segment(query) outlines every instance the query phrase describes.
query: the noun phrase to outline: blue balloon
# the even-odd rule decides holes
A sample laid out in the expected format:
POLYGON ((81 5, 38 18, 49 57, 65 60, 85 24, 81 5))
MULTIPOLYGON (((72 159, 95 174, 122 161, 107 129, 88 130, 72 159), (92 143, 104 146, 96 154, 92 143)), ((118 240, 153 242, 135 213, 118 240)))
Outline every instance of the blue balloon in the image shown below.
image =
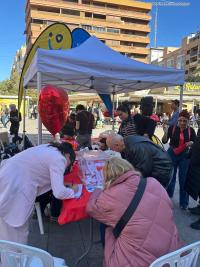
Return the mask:
POLYGON ((90 36, 90 34, 85 30, 81 28, 75 28, 72 32, 72 48, 76 47, 80 45, 87 40, 90 36))

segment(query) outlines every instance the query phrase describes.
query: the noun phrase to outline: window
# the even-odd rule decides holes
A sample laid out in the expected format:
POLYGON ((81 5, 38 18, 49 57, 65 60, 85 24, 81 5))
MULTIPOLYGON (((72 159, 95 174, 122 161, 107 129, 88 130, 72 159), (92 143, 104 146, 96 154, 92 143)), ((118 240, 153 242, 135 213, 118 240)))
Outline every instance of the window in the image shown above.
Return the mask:
POLYGON ((198 52, 198 46, 195 47, 190 50, 190 56, 193 57, 191 56, 196 56, 198 52))
POLYGON ((107 40, 106 44, 109 46, 119 46, 120 44, 120 42, 116 40, 107 40))
POLYGON ((135 19, 133 18, 121 17, 121 21, 124 22, 132 23, 144 25, 148 25, 149 22, 144 20, 135 19))
POLYGON ((147 46, 147 44, 141 43, 133 43, 132 42, 133 46, 140 48, 146 48, 147 46))
POLYGON ((168 59, 167 62, 167 67, 174 67, 174 59, 168 59))
POLYGON ((115 33, 119 34, 120 33, 120 29, 112 28, 107 28, 107 32, 115 33))
POLYGON ((85 12, 85 17, 89 17, 92 18, 92 13, 88 12, 85 12))
POLYGON ((190 63, 192 63, 197 61, 197 56, 194 56, 196 57, 192 57, 190 60, 190 63))
POLYGON ((106 16, 105 15, 97 14, 93 14, 93 18, 96 19, 100 19, 105 20, 106 18, 106 16))
POLYGON ((183 55, 178 55, 176 61, 176 68, 179 69, 183 69, 185 65, 185 56, 183 55))
POLYGON ((78 3, 78 0, 62 0, 68 2, 78 3))
POLYGON ((89 5, 90 5, 90 1, 84 0, 82 0, 82 4, 89 5))
POLYGON ((34 23, 39 24, 43 24, 43 20, 35 19, 31 19, 31 22, 34 23))
POLYGON ((65 14, 75 16, 80 16, 80 11, 73 10, 63 9, 62 12, 62 14, 65 14))
POLYGON ((82 25, 82 27, 83 29, 91 31, 92 30, 92 26, 88 25, 82 25))
POLYGON ((133 47, 135 43, 127 41, 120 41, 120 45, 127 46, 132 46, 133 47))
POLYGON ((145 59, 146 57, 146 55, 140 54, 132 54, 131 58, 140 59, 145 59))
POLYGON ((103 3, 94 2, 93 5, 96 6, 105 8, 106 5, 103 3))
POLYGON ((58 13, 59 14, 60 13, 60 9, 59 8, 49 7, 43 7, 41 6, 37 7, 38 6, 34 7, 34 11, 35 10, 46 12, 58 13))
POLYGON ((105 28, 103 27, 98 27, 94 26, 93 25, 92 30, 99 32, 105 32, 105 28))
POLYGON ((107 8, 114 9, 119 9, 118 6, 119 5, 107 4, 107 8))

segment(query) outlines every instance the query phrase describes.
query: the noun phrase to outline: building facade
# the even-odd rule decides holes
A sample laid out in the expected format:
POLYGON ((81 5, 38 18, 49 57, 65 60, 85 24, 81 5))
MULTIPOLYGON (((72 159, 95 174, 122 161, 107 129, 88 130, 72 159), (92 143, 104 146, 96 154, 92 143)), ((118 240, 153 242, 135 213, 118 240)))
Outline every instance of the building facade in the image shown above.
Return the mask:
POLYGON ((200 32, 196 32, 198 33, 192 34, 182 39, 182 42, 180 47, 178 48, 166 47, 163 49, 163 55, 157 59, 150 62, 153 64, 156 64, 162 66, 169 67, 173 67, 179 69, 185 69, 186 80, 189 77, 199 75, 200 73, 200 32))
POLYGON ((188 43, 186 56, 185 69, 186 76, 189 77, 193 76, 200 75, 200 32, 199 30, 196 34, 192 34, 192 35, 190 38, 188 43))
POLYGON ((49 25, 56 22, 60 22, 64 23, 72 30, 75 28, 80 27, 88 31, 91 35, 95 35, 107 45, 113 49, 131 58, 144 62, 148 62, 149 47, 150 39, 149 37, 150 29, 149 23, 151 19, 150 13, 152 4, 138 1, 126 0, 121 1, 113 0, 26 0, 26 40, 28 51, 41 32, 49 25))
MULTIPOLYGON (((200 76, 200 32, 197 32, 186 37, 182 39, 181 45, 179 48, 171 47, 164 47, 161 53, 160 49, 156 48, 160 57, 159 57, 150 63, 166 67, 171 67, 179 69, 185 69, 185 79, 193 77, 193 78, 198 75, 200 76)), ((184 108, 186 108, 190 111, 194 111, 195 109, 199 108, 200 98, 200 83, 196 82, 185 82, 184 87, 184 108)), ((159 99, 165 98, 167 99, 174 98, 179 98, 180 90, 180 86, 173 86, 175 87, 161 88, 158 90, 150 90, 150 94, 159 99)), ((151 48, 150 51, 154 51, 154 48, 151 48)), ((165 104, 165 111, 168 107, 165 104)))
POLYGON ((20 75, 24 62, 26 53, 26 45, 23 45, 16 53, 15 58, 14 56, 14 61, 12 66, 11 75, 13 75, 15 73, 19 75, 20 75))

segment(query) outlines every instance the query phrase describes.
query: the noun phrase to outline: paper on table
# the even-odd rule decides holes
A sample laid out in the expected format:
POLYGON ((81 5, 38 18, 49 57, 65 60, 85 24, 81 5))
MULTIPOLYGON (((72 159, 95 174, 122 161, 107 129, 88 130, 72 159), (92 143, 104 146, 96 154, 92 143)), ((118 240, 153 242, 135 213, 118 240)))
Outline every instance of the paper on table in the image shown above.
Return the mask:
POLYGON ((80 198, 80 197, 82 193, 82 189, 83 185, 81 184, 77 184, 78 188, 78 190, 74 195, 75 198, 80 198))

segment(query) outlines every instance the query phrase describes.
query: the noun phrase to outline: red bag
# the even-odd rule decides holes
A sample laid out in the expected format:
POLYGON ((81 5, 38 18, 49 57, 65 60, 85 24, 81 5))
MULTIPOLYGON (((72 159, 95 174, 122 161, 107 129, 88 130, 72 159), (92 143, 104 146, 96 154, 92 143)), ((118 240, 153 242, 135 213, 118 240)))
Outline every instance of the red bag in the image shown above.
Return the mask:
MULTIPOLYGON (((86 206, 88 201, 91 194, 83 186, 83 191, 81 197, 78 199, 67 199, 62 201, 62 207, 61 212, 58 219, 58 223, 62 225, 71 222, 73 222, 89 217, 87 213, 86 212, 86 206)), ((82 182, 81 181, 78 174, 79 172, 79 168, 77 163, 75 163, 73 167, 72 172, 66 175, 64 179, 66 182, 70 182, 74 184, 79 184, 82 182)))
POLYGON ((61 225, 71 222, 75 222, 89 217, 89 216, 86 212, 86 206, 88 201, 91 194, 83 187, 83 191, 81 197, 78 199, 69 199, 63 200, 63 203, 60 215, 58 219, 58 223, 61 225))

